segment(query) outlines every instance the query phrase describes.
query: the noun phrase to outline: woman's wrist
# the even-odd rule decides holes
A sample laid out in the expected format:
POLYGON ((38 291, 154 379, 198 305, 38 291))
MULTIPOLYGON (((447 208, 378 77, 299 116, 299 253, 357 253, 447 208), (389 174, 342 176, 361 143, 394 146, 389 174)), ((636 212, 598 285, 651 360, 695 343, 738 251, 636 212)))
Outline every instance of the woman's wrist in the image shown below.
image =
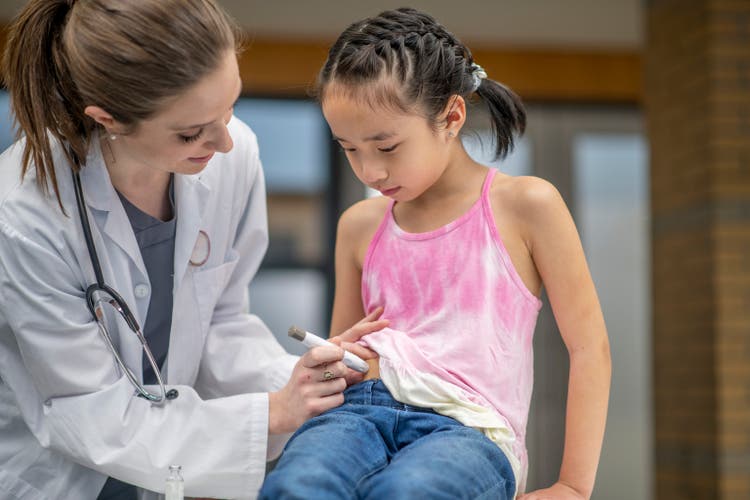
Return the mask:
POLYGON ((288 432, 292 429, 287 429, 288 425, 284 420, 284 416, 286 412, 283 411, 283 399, 279 392, 268 392, 268 434, 283 434, 288 432))

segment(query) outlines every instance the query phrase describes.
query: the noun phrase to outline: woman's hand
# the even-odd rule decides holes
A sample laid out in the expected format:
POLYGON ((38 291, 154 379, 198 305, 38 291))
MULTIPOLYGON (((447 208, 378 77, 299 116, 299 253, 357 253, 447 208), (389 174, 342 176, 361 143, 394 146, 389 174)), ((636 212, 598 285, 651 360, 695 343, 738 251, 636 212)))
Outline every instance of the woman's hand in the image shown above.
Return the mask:
MULTIPOLYGON (((363 346, 355 343, 366 335, 381 330, 390 324, 387 319, 380 319, 383 309, 382 307, 378 307, 350 328, 339 334, 328 339, 335 344, 365 360, 373 359, 377 358, 377 354, 373 351, 363 346)), ((348 385, 362 381, 365 374, 349 369, 345 377, 348 385)))
POLYGON ((280 391, 269 393, 269 434, 280 434, 294 431, 305 421, 327 410, 341 405, 344 401, 342 392, 347 386, 345 377, 350 370, 341 362, 344 352, 339 346, 318 346, 310 349, 296 363, 289 381, 280 391))
POLYGON ((557 482, 549 488, 538 490, 524 494, 518 497, 519 500, 585 500, 588 498, 565 483, 557 482))

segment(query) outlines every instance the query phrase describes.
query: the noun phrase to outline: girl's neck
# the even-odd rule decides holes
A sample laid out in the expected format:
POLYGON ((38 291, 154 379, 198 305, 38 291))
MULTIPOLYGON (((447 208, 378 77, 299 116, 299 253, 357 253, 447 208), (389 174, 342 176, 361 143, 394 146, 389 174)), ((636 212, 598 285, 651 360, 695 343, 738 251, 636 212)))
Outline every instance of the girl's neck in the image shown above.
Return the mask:
POLYGON ((452 158, 442 175, 430 188, 417 198, 410 201, 397 203, 393 213, 397 223, 404 231, 415 233, 421 233, 430 231, 441 227, 463 215, 480 197, 483 184, 487 174, 487 167, 475 162, 465 152, 456 158, 452 158))
POLYGON ((480 190, 486 174, 486 167, 474 161, 462 147, 454 149, 443 173, 437 181, 419 197, 409 202, 416 209, 425 209, 444 206, 452 200, 463 198, 467 196, 472 197, 477 194, 477 182, 480 190))
POLYGON ((162 171, 135 161, 124 152, 119 144, 113 144, 113 141, 103 137, 101 145, 104 159, 113 187, 123 196, 140 210, 160 220, 165 221, 172 218, 172 209, 169 196, 170 172, 162 171))

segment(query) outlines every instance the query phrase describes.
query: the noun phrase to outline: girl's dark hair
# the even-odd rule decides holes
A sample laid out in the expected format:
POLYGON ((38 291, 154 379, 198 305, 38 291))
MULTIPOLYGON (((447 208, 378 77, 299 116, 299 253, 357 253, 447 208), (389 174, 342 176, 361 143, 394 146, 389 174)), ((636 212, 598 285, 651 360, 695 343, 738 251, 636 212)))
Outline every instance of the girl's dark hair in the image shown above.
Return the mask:
POLYGON ((433 128, 438 127, 437 118, 446 108, 451 98, 458 95, 467 98, 476 93, 488 106, 491 118, 491 125, 496 139, 495 158, 503 157, 513 148, 514 133, 521 134, 525 130, 526 114, 520 98, 503 84, 486 78, 479 79, 481 70, 475 65, 470 50, 431 16, 411 8, 384 11, 377 16, 353 23, 338 38, 329 51, 328 58, 318 77, 317 94, 322 102, 329 91, 343 92, 373 104, 390 105, 402 111, 419 110, 424 113, 433 128))
POLYGON ((239 31, 220 7, 212 0, 30 0, 10 25, 3 61, 3 75, 9 94, 19 137, 27 136, 23 153, 22 178, 33 164, 38 184, 47 193, 50 184, 62 208, 53 162, 50 136, 69 145, 74 155, 84 161, 97 124, 84 113, 85 106, 97 105, 132 130, 143 120, 151 117, 175 97, 217 68, 226 50, 238 49, 239 31))

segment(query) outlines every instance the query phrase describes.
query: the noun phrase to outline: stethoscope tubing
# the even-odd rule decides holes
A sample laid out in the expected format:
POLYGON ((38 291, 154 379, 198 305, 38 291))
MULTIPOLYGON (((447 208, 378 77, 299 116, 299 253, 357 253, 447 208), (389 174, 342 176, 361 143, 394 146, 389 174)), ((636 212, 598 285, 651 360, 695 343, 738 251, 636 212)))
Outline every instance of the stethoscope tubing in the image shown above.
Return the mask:
MULTIPOLYGON (((158 366, 136 319, 126 302, 114 289, 105 283, 101 266, 94 243, 79 172, 72 169, 73 179, 79 217, 89 255, 97 282, 89 286, 86 291, 86 298, 87 306, 98 326, 100 332, 118 364, 136 390, 138 396, 146 399, 157 405, 161 405, 168 399, 175 399, 179 393, 174 389, 167 391, 158 366), (156 377, 159 387, 159 394, 150 393, 126 365, 117 351, 109 333, 102 323, 104 319, 102 306, 104 302, 115 308, 121 315, 138 338, 156 377), (103 292, 111 296, 112 300, 104 301, 96 297, 97 292, 103 292)), ((75 153, 71 151, 74 161, 79 165, 75 153)))

